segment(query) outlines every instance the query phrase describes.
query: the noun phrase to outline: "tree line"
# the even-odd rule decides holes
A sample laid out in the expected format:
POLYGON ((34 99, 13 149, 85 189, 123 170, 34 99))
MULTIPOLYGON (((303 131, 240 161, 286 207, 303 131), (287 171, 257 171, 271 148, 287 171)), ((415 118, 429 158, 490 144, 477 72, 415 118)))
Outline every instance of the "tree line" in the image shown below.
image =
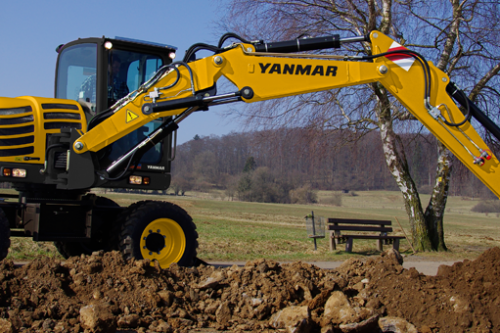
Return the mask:
MULTIPOLYGON (((346 130, 312 135, 308 128, 281 128, 281 129, 228 134, 223 136, 196 137, 192 140, 177 147, 177 154, 172 166, 172 183, 171 188, 177 195, 192 190, 206 191, 212 189, 223 189, 228 199, 267 202, 315 202, 314 190, 349 191, 398 190, 398 186, 387 168, 379 133, 373 131, 355 140, 348 140, 356 134, 346 130)), ((409 171, 421 193, 430 194, 434 183, 437 154, 437 141, 431 134, 400 134, 400 144, 404 146, 409 171)), ((457 161, 452 177, 450 188, 450 195, 479 196, 488 196, 488 189, 457 161)))

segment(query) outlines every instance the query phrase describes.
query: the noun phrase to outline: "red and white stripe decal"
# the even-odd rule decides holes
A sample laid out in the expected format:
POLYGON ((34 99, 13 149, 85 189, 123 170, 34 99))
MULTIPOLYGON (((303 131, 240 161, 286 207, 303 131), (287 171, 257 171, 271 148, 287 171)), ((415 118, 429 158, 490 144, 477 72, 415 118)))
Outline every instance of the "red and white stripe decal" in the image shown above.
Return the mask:
MULTIPOLYGON (((392 61, 396 64, 403 68, 404 70, 409 71, 410 67, 411 67, 415 60, 413 57, 407 54, 401 53, 393 53, 395 54, 386 55, 385 57, 392 61)), ((401 50, 408 50, 397 42, 393 42, 391 46, 388 50, 388 52, 396 51, 401 50)))

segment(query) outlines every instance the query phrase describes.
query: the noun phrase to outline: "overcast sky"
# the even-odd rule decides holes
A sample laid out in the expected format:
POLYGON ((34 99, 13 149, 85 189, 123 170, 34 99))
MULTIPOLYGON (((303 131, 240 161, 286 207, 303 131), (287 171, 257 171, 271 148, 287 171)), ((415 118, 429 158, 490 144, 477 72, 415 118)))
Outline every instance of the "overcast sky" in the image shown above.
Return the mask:
MULTIPOLYGON (((26 95, 48 97, 54 97, 54 79, 57 54, 55 50, 56 46, 79 38, 107 36, 112 38, 116 36, 133 38, 172 45, 178 47, 177 60, 182 59, 185 51, 190 45, 198 42, 217 44, 220 32, 216 31, 215 23, 223 13, 217 5, 222 1, 199 0, 167 1, 138 1, 122 0, 118 1, 94 0, 79 1, 69 0, 26 0, 22 1, 3 1, 0 13, 0 97, 16 97, 26 95)), ((178 131, 178 144, 191 140, 197 134, 201 136, 226 134, 232 131, 240 131, 242 127, 235 120, 222 117, 223 112, 230 106, 219 106, 204 112, 195 113, 182 122, 178 131)))

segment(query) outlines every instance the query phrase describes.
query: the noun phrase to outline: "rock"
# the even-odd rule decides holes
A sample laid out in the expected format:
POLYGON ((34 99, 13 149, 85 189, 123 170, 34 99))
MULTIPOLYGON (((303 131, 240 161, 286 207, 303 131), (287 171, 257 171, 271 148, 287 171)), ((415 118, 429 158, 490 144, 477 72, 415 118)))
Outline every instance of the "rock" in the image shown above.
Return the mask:
POLYGON ((250 303, 252 307, 256 307, 262 304, 263 303, 263 299, 261 298, 251 298, 250 301, 250 303))
POLYGON ((73 283, 77 286, 79 286, 84 283, 85 279, 83 273, 80 272, 72 276, 73 280, 73 283))
POLYGON ((217 323, 222 324, 224 325, 228 323, 231 318, 232 315, 230 307, 228 302, 223 302, 218 308, 215 314, 217 323))
POLYGON ((53 320, 49 318, 43 321, 42 328, 45 330, 50 330, 54 328, 56 324, 57 323, 53 320))
POLYGON ((104 255, 104 251, 103 250, 100 250, 92 252, 91 256, 94 257, 102 257, 104 255))
POLYGON ((189 317, 188 313, 185 310, 181 309, 177 309, 175 312, 170 315, 170 317, 187 318, 189 317))
POLYGON ((11 323, 6 319, 2 318, 0 318, 0 332, 8 333, 12 333, 14 332, 14 328, 13 328, 11 323))
POLYGON ((258 320, 262 320, 267 317, 270 313, 271 309, 270 305, 267 303, 263 303, 253 310, 254 315, 258 320))
POLYGON ((333 327, 333 325, 329 324, 331 325, 329 325, 322 327, 320 332, 323 333, 334 333, 335 331, 333 327))
POLYGON ((377 323, 378 325, 378 315, 375 315, 371 317, 358 323, 345 324, 341 324, 339 327, 342 332, 345 333, 368 333, 376 331, 377 323))
POLYGON ((95 289, 92 294, 92 295, 95 300, 99 300, 102 299, 103 296, 100 290, 99 289, 95 289))
POLYGON ((224 278, 223 273, 220 271, 215 271, 212 275, 205 280, 196 285, 191 286, 194 287, 192 288, 203 290, 216 287, 224 278))
POLYGON ((471 312, 471 308, 470 304, 466 301, 456 296, 452 296, 450 299, 450 303, 452 303, 453 308, 454 312, 461 314, 468 313, 466 312, 471 312))
POLYGON ((53 330, 54 333, 61 333, 68 332, 69 328, 69 325, 61 321, 56 324, 53 330))
POLYGON ((329 298, 326 303, 324 307, 324 312, 321 326, 326 326, 329 324, 343 324, 352 323, 357 321, 358 317, 355 310, 351 307, 347 298, 342 292, 338 291, 334 291, 329 298))
POLYGON ((312 296, 310 289, 306 286, 302 284, 298 284, 295 286, 295 290, 297 290, 302 289, 303 293, 303 296, 304 300, 310 301, 313 299, 312 296))
POLYGON ((336 270, 339 272, 348 276, 352 276, 361 275, 362 273, 364 263, 359 259, 355 258, 349 258, 349 259, 343 262, 336 270))
POLYGON ((311 309, 311 310, 319 307, 323 307, 327 300, 328 300, 330 292, 330 290, 323 290, 320 294, 316 295, 309 303, 309 309, 311 309))
POLYGON ((396 317, 383 317, 378 320, 379 327, 382 332, 405 333, 418 333, 418 332, 415 326, 408 322, 404 319, 396 317))
POLYGON ((356 283, 353 287, 352 285, 352 289, 357 290, 359 292, 365 288, 365 284, 361 282, 356 283))
POLYGON ((117 322, 118 327, 127 328, 136 328, 138 325, 139 320, 139 316, 136 314, 128 314, 130 315, 125 315, 119 318, 117 322))
POLYGON ((309 308, 306 306, 292 306, 281 310, 274 314, 271 318, 269 325, 274 328, 278 329, 281 328, 285 328, 288 332, 292 333, 305 333, 310 332, 311 328, 311 320, 309 308))
POLYGON ((169 307, 171 306, 174 299, 174 296, 172 292, 171 291, 163 290, 158 292, 158 296, 160 297, 162 301, 165 306, 169 307))
MULTIPOLYGON (((185 328, 193 325, 195 323, 191 320, 182 318, 170 318, 168 323, 174 330, 177 329, 185 329, 185 328)), ((224 326, 222 323, 221 326, 224 326)))
POLYGON ((115 332, 116 328, 116 321, 114 316, 109 309, 109 307, 104 304, 90 304, 92 305, 85 306, 80 309, 80 321, 83 328, 88 329, 92 332, 101 333, 115 332))
POLYGON ((148 328, 154 332, 158 332, 169 333, 174 331, 172 327, 166 322, 162 320, 159 320, 157 325, 153 327, 148 328))
POLYGON ((429 327, 425 325, 421 327, 420 328, 420 333, 432 333, 432 329, 429 327))
POLYGON ((206 314, 215 314, 218 309, 220 305, 220 301, 219 300, 215 300, 206 305, 205 310, 204 310, 206 314))
POLYGON ((382 257, 387 257, 392 259, 396 261, 401 265, 403 264, 403 259, 399 252, 396 250, 392 248, 387 250, 383 253, 382 252, 382 257))

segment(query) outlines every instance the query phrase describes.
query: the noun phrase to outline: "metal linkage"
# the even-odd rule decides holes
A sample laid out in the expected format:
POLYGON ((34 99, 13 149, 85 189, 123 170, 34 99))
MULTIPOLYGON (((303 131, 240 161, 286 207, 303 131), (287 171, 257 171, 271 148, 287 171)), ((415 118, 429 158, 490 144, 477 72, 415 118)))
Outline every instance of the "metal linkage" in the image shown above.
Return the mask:
MULTIPOLYGON (((484 150, 477 145, 459 126, 455 126, 467 139, 479 152, 481 154, 478 156, 474 155, 465 145, 462 141, 461 141, 450 131, 448 127, 449 125, 445 122, 445 118, 439 113, 439 114, 429 112, 436 120, 455 140, 470 154, 473 159, 473 163, 478 165, 483 166, 486 160, 490 160, 492 156, 488 150, 484 150)), ((444 106, 448 113, 451 119, 451 115, 447 106, 442 104, 433 109, 433 111, 438 110, 442 106, 444 106)))

